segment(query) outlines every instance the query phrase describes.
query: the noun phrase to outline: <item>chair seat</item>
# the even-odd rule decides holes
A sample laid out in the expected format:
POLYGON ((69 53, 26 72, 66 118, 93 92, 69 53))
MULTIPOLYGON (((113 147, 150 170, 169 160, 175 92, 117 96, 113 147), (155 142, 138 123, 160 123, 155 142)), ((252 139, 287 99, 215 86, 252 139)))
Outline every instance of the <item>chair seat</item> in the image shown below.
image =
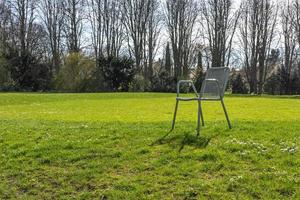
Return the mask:
POLYGON ((200 100, 203 101, 214 101, 221 100, 221 98, 219 97, 201 97, 200 100))
POLYGON ((194 98, 190 97, 177 97, 176 99, 180 101, 188 101, 199 100, 199 97, 192 97, 194 98))
POLYGON ((183 101, 199 101, 197 100, 206 101, 212 101, 221 100, 221 98, 219 97, 177 97, 176 100, 183 101))

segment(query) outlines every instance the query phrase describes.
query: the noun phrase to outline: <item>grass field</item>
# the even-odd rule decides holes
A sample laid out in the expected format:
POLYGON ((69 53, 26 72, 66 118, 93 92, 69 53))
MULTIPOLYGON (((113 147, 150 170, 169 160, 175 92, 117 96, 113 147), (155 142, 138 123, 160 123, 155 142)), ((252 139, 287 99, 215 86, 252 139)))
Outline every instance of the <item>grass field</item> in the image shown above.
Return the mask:
POLYGON ((180 104, 175 131, 165 138, 160 140, 169 130, 175 102, 175 94, 132 93, 98 94, 14 94, 2 93, 0 97, 0 199, 16 198, 21 199, 300 199, 300 97, 258 97, 228 96, 224 99, 234 128, 229 131, 219 102, 204 102, 203 107, 206 126, 202 128, 200 137, 196 138, 196 102, 185 102, 180 104))

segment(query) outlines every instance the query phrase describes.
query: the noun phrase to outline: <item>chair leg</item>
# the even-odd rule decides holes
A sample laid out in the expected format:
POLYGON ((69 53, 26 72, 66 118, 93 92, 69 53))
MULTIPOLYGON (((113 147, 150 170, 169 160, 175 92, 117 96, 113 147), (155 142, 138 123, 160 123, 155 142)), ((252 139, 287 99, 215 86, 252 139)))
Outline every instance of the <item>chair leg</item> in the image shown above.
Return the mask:
POLYGON ((172 125, 170 132, 174 130, 175 126, 177 112, 179 101, 180 100, 176 100, 175 110, 174 113, 172 125))
POLYGON ((196 132, 197 130, 197 135, 198 137, 200 133, 200 129, 201 125, 200 123, 201 113, 201 103, 202 102, 198 101, 198 108, 197 123, 197 127, 196 132))
POLYGON ((206 125, 204 123, 204 118, 202 108, 201 101, 199 101, 200 103, 200 112, 201 116, 202 126, 206 125))
POLYGON ((221 103, 226 117, 226 119, 230 130, 232 128, 228 115, 225 105, 223 99, 221 99, 221 103))

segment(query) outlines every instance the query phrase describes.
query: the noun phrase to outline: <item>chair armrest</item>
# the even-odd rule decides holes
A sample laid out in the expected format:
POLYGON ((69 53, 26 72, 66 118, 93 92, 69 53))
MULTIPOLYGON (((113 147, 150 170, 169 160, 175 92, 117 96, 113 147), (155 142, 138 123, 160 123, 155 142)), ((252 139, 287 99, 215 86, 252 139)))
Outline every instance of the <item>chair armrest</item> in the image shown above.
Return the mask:
MULTIPOLYGON (((203 80, 202 85, 204 85, 203 90, 205 90, 206 84, 207 82, 211 82, 215 84, 216 84, 216 85, 218 89, 218 94, 222 99, 222 95, 220 94, 222 94, 220 85, 218 80, 216 79, 212 79, 214 78, 210 79, 207 79, 203 80)), ((201 92, 201 96, 204 91, 201 90, 200 94, 201 92)))
POLYGON ((195 87, 193 82, 190 80, 180 80, 179 82, 178 80, 177 87, 177 97, 179 97, 180 93, 180 85, 185 84, 191 84, 194 92, 198 98, 198 93, 195 87))

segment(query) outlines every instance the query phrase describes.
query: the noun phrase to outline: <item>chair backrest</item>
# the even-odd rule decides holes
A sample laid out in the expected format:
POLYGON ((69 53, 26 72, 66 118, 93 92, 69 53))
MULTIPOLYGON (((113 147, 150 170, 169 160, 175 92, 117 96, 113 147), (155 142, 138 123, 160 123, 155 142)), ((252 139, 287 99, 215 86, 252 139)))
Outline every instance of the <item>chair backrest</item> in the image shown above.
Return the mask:
POLYGON ((211 81, 204 81, 201 88, 201 91, 200 95, 205 97, 205 96, 214 98, 223 97, 225 92, 229 76, 230 71, 228 67, 210 67, 206 72, 205 80, 206 79, 207 80, 211 79, 215 79, 217 80, 219 84, 220 90, 219 90, 217 85, 215 82, 211 81))

